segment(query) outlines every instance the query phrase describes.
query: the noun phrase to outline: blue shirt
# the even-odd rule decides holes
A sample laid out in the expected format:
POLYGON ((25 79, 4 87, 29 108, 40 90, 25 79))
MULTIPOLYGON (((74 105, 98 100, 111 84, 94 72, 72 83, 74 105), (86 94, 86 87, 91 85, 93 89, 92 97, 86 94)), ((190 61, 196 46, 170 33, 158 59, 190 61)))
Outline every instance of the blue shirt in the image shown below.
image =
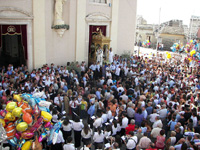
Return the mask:
POLYGON ((100 91, 96 91, 96 95, 99 101, 101 99, 101 95, 100 91))
POLYGON ((90 106, 87 112, 90 116, 91 117, 94 115, 95 111, 95 105, 94 104, 90 106))
POLYGON ((153 107, 151 106, 149 107, 147 107, 146 110, 148 114, 148 115, 152 114, 153 110, 153 107))
POLYGON ((172 121, 172 120, 167 124, 170 125, 170 131, 174 131, 175 129, 175 125, 178 123, 176 121, 172 121))

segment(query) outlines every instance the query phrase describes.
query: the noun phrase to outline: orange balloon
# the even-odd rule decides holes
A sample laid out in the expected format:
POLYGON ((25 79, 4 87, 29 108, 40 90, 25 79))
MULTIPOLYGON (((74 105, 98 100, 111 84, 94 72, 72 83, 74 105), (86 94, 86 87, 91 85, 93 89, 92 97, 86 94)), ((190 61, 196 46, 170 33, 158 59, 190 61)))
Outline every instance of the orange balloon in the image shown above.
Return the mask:
POLYGON ((31 114, 32 113, 32 109, 29 104, 28 106, 28 103, 26 103, 22 101, 20 102, 18 102, 18 107, 20 107, 27 112, 31 114))
POLYGON ((29 125, 32 125, 33 120, 31 115, 27 112, 24 110, 22 110, 23 114, 22 118, 24 122, 25 122, 29 125))
POLYGON ((15 127, 14 123, 9 123, 6 129, 7 137, 7 139, 13 139, 15 135, 16 131, 16 127, 15 127))

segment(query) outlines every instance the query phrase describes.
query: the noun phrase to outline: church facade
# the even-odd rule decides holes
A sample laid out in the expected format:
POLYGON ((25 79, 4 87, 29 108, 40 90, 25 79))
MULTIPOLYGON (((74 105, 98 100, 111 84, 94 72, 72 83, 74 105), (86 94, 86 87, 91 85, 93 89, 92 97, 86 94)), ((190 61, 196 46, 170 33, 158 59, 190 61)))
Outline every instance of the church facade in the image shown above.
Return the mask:
POLYGON ((20 65, 24 63, 28 66, 29 70, 40 67, 44 64, 48 64, 52 63, 60 65, 65 65, 69 62, 76 61, 84 61, 88 63, 92 41, 92 34, 101 31, 105 37, 110 38, 110 47, 112 47, 113 52, 117 54, 121 54, 125 51, 134 51, 135 32, 136 24, 136 18, 137 0, 16 0, 0 0, 0 52, 1 65, 5 65, 9 63, 20 65))

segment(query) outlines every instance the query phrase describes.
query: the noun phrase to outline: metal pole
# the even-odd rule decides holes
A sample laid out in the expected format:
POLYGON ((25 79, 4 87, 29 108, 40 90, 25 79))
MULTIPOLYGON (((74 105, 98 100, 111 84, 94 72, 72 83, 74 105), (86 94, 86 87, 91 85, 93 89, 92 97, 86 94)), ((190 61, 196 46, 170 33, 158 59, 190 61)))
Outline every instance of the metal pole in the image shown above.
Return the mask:
POLYGON ((156 51, 156 58, 157 60, 157 56, 158 46, 158 41, 159 33, 160 21, 161 8, 160 6, 159 13, 159 20, 158 29, 157 38, 156 51))

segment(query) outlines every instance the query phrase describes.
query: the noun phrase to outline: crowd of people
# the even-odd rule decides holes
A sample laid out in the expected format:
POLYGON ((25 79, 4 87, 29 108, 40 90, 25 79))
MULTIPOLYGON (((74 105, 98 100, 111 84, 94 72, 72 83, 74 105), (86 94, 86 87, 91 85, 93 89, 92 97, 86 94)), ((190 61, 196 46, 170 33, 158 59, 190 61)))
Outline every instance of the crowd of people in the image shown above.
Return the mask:
POLYGON ((57 142, 49 147, 43 141, 43 149, 60 150, 72 150, 79 149, 83 150, 96 149, 109 149, 117 150, 121 149, 134 150, 158 149, 175 150, 197 150, 200 143, 200 83, 200 69, 198 65, 190 66, 187 60, 172 59, 165 59, 164 55, 153 56, 152 58, 141 56, 130 56, 130 58, 125 58, 115 55, 113 59, 108 63, 94 63, 86 67, 85 61, 75 67, 80 69, 80 71, 70 68, 70 63, 66 66, 56 66, 52 63, 49 67, 47 63, 40 68, 33 69, 30 73, 25 65, 15 68, 11 65, 2 68, 0 76, 0 87, 1 109, 5 109, 7 102, 13 99, 13 94, 16 93, 20 94, 25 93, 33 94, 39 91, 41 97, 52 103, 49 108, 52 115, 52 122, 55 123, 62 119, 62 127, 58 134, 57 142))

